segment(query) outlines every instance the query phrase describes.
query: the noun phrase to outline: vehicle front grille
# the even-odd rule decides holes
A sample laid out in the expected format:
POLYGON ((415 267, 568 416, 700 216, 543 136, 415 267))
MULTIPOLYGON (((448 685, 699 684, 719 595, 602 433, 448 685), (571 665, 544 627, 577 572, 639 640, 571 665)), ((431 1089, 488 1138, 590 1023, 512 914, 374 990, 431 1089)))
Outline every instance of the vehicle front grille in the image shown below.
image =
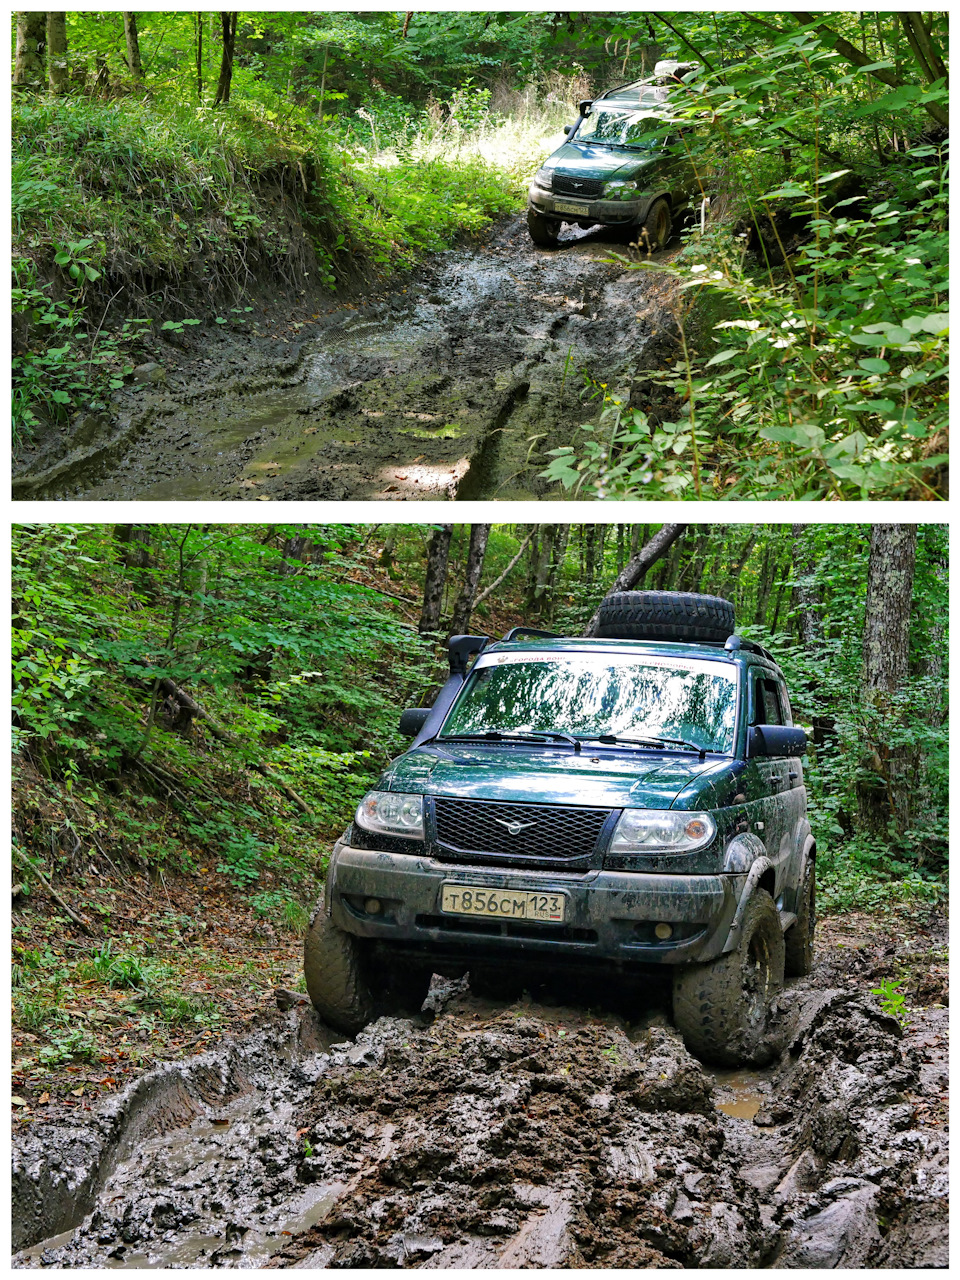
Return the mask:
POLYGON ((436 856, 443 860, 464 861, 481 854, 480 860, 519 865, 586 865, 596 851, 606 823, 616 811, 606 808, 508 803, 435 797, 433 801, 437 841, 436 856), (508 829, 513 823, 520 827, 513 835, 508 829))
POLYGON ((604 184, 604 180, 581 178, 574 175, 567 175, 555 171, 552 180, 552 190, 554 194, 561 194, 586 199, 596 198, 602 195, 604 184))

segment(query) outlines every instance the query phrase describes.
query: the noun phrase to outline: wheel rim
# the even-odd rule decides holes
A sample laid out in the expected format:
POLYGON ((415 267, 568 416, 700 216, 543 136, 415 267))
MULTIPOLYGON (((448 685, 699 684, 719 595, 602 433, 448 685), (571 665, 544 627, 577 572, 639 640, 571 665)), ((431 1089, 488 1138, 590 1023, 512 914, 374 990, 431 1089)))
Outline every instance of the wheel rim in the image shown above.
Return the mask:
POLYGON ((658 213, 656 223, 656 243, 655 247, 659 249, 665 246, 669 232, 669 212, 665 204, 661 204, 658 208, 658 213))

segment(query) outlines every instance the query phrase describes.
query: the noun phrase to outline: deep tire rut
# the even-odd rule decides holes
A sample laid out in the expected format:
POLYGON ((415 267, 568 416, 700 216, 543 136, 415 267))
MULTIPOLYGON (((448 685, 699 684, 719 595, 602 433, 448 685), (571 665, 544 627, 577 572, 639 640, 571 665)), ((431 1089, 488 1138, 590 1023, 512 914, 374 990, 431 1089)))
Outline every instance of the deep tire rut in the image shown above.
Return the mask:
POLYGON ((669 323, 651 292, 650 276, 625 264, 633 251, 604 231, 567 234, 556 252, 533 247, 521 218, 513 218, 495 228, 478 247, 445 251, 414 275, 405 288, 340 309, 301 329, 295 345, 238 334, 212 334, 208 346, 171 385, 126 390, 110 420, 90 417, 57 445, 57 455, 21 465, 15 496, 93 499, 433 499, 540 498, 551 492, 541 476, 550 449, 571 442, 586 414, 584 373, 627 391, 637 369, 662 362, 669 323), (525 382, 529 400, 503 420, 503 406, 525 382))
POLYGON ((946 1143, 944 1132, 920 1124, 916 1106, 943 1089, 945 1065, 924 1066, 921 1048, 946 1036, 946 1010, 931 1010, 906 1040, 897 1022, 859 991, 818 988, 805 978, 781 996, 782 1057, 767 1071, 709 1073, 692 1057, 661 1013, 630 1025, 615 1011, 600 1014, 529 1000, 501 1003, 476 999, 462 981, 436 984, 416 1019, 380 1018, 349 1043, 324 1030, 308 1007, 288 1016, 285 1025, 146 1076, 85 1122, 80 1116, 18 1132, 13 1212, 18 1266, 585 1268, 943 1267, 947 1260, 946 1143))

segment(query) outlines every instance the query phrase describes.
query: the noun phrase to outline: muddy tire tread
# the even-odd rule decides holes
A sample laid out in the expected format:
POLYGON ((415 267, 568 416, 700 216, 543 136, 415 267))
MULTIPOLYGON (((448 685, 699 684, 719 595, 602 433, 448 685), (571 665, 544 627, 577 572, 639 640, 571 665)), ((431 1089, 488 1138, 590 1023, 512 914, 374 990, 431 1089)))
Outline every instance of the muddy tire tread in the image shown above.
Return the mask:
POLYGON ((801 885, 798 899, 797 920, 784 936, 785 950, 785 975, 792 977, 803 977, 811 972, 814 960, 815 905, 816 901, 815 863, 811 860, 801 885))
POLYGON ((312 1003, 324 1020, 337 1030, 354 1036, 374 1015, 374 1003, 367 975, 366 957, 360 940, 340 929, 329 916, 321 903, 310 924, 304 942, 304 971, 307 990, 312 1003))
POLYGON ((701 1060, 721 1067, 732 1067, 744 1064, 763 1065, 773 1057, 773 1049, 764 1045, 762 1034, 753 1042, 744 1043, 741 1026, 741 967, 752 936, 757 929, 764 929, 770 946, 774 988, 782 986, 784 967, 784 944, 777 909, 769 893, 758 888, 754 893, 744 913, 740 941, 735 949, 706 964, 685 966, 675 974, 673 985, 674 1021, 689 1051, 701 1060))
POLYGON ((601 603, 596 634, 598 638, 685 640, 725 640, 734 633, 735 617, 733 604, 719 597, 683 592, 630 591, 614 593, 601 603))
POLYGON ((530 236, 534 243, 540 247, 553 248, 557 246, 559 231, 559 225, 529 209, 527 215, 527 225, 530 236))

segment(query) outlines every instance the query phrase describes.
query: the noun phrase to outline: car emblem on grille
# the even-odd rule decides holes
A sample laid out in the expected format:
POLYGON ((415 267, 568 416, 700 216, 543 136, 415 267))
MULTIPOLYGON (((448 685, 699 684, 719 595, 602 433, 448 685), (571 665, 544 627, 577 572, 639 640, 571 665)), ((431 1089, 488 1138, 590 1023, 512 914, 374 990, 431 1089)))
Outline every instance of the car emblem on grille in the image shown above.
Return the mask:
POLYGON ((515 821, 509 821, 502 819, 494 819, 498 824, 502 825, 507 829, 508 833, 515 836, 522 830, 535 824, 533 822, 523 823, 515 821))
POLYGON ((582 188, 584 184, 581 182, 573 182, 572 185, 574 188, 578 190, 582 188))

